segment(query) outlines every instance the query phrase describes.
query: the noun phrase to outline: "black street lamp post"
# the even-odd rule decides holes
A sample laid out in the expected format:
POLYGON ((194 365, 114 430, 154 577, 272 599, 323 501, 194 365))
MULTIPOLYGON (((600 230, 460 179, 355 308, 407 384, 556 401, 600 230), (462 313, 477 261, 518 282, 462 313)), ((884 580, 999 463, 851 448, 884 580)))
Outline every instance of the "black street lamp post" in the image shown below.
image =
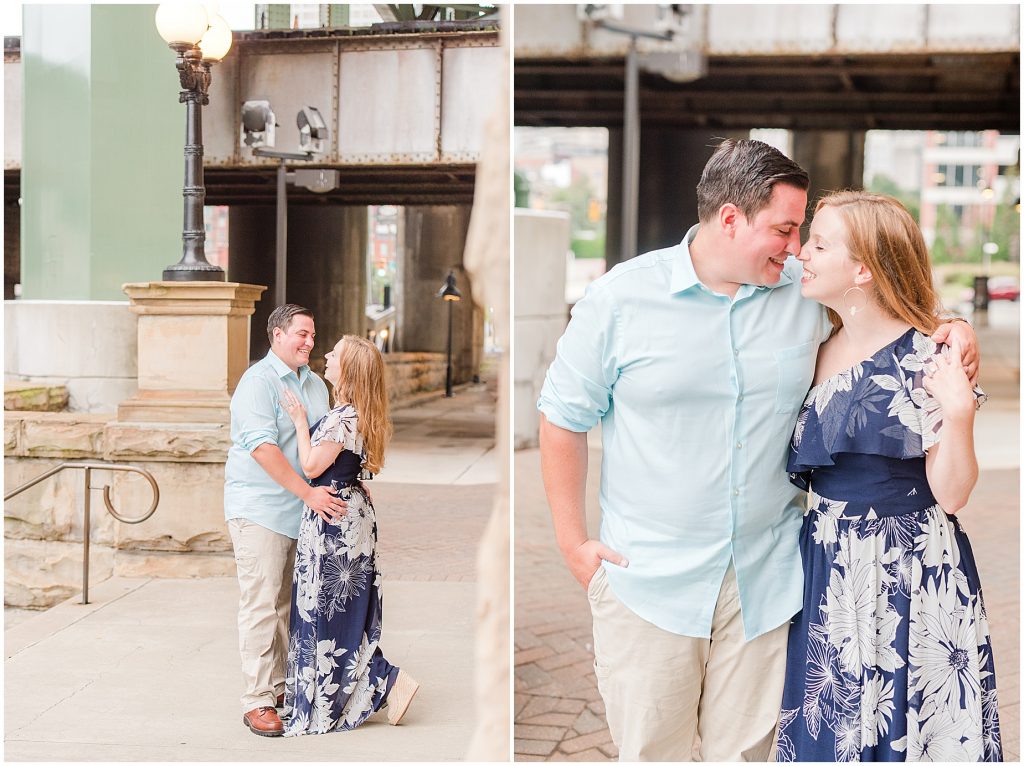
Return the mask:
POLYGON ((160 34, 177 55, 176 62, 181 88, 178 102, 186 104, 185 177, 183 191, 184 204, 183 253, 181 260, 163 271, 163 281, 226 281, 223 269, 208 262, 205 256, 205 230, 203 210, 205 195, 203 167, 202 106, 209 104, 208 92, 211 81, 211 64, 223 58, 231 46, 231 31, 220 15, 209 19, 203 6, 195 3, 171 2, 157 8, 156 23, 160 34))
POLYGON ((452 364, 453 340, 453 319, 452 308, 454 303, 461 300, 461 292, 457 289, 454 271, 450 270, 443 285, 436 296, 443 299, 448 305, 447 365, 446 378, 446 390, 445 397, 450 399, 453 395, 453 368, 452 364))

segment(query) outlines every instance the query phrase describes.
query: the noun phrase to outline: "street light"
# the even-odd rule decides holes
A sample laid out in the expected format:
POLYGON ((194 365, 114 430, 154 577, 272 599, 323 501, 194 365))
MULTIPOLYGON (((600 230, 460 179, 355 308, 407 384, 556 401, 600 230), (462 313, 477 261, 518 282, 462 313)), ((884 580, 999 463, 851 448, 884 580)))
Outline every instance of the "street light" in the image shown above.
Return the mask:
POLYGON ((224 57, 230 48, 232 40, 231 30, 219 14, 210 18, 203 4, 190 2, 170 2, 158 6, 155 21, 159 34, 177 55, 176 63, 181 87, 179 102, 186 104, 186 126, 184 198, 183 253, 181 261, 163 270, 163 281, 225 281, 224 270, 209 263, 205 256, 205 230, 203 212, 206 191, 204 186, 201 108, 209 103, 208 92, 211 81, 211 65, 224 57))
POLYGON ((331 192, 338 184, 338 171, 326 169, 287 171, 286 161, 313 161, 316 153, 322 153, 330 133, 318 109, 309 105, 297 112, 296 123, 299 130, 301 153, 272 150, 275 143, 276 118, 267 100, 253 100, 242 103, 241 148, 251 147, 253 156, 268 157, 278 159, 276 204, 275 305, 286 304, 287 244, 287 183, 291 182, 317 193, 331 192))
POLYGON ((444 299, 448 306, 448 327, 447 350, 446 391, 445 397, 450 399, 453 395, 452 388, 452 342, 453 322, 452 307, 454 303, 461 300, 461 292, 457 289, 454 271, 450 270, 443 285, 435 297, 444 299))

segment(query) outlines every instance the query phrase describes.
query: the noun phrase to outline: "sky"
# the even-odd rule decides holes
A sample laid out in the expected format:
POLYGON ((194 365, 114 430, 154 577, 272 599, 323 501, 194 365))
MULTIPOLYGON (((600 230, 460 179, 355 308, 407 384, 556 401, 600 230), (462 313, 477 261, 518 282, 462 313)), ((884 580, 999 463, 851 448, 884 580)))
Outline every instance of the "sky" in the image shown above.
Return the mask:
MULTIPOLYGON (((224 18, 232 29, 239 30, 251 30, 254 26, 254 15, 255 3, 239 2, 204 2, 208 9, 212 8, 224 18)), ((21 13, 22 3, 5 0, 0 5, 0 30, 3 36, 20 36, 22 32, 22 20, 21 13)))

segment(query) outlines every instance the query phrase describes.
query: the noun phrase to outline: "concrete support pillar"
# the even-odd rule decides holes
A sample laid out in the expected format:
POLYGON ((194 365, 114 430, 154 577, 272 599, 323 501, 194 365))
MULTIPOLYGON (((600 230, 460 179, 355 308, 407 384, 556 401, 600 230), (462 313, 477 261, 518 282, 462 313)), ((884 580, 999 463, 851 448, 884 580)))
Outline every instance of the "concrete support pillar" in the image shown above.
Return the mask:
POLYGON ((249 318, 260 295, 266 288, 258 285, 214 282, 149 282, 124 285, 124 292, 129 296, 131 312, 138 315, 138 390, 135 396, 121 403, 118 409, 118 421, 168 423, 207 423, 226 424, 230 421, 229 403, 238 381, 249 365, 249 318))
POLYGON ((547 370, 555 356, 557 342, 565 330, 568 318, 565 296, 566 273, 565 257, 570 241, 570 221, 567 213, 518 209, 514 211, 515 283, 514 324, 515 329, 514 410, 514 449, 523 449, 538 446, 539 415, 536 405, 547 370))
POLYGON ((365 335, 365 320, 367 280, 368 215, 366 206, 321 206, 303 205, 290 208, 288 220, 288 251, 287 292, 288 300, 310 308, 315 314, 317 339, 311 368, 322 374, 323 356, 344 334, 365 335))
POLYGON ((174 55, 156 32, 152 5, 68 5, 26 4, 23 10, 22 62, 23 72, 23 124, 31 127, 22 136, 21 280, 23 297, 31 299, 123 300, 122 283, 159 278, 164 268, 179 261, 182 253, 182 161, 185 136, 185 109, 178 101, 179 84, 174 55))
MULTIPOLYGON (((317 343, 311 363, 313 369, 322 373, 324 353, 345 333, 363 335, 366 297, 367 209, 359 207, 292 205, 288 212, 288 241, 287 300, 312 309, 316 319, 317 343)), ((229 213, 229 280, 270 285, 267 298, 273 294, 275 277, 275 206, 235 206, 229 213)), ((252 320, 251 353, 253 359, 262 358, 270 348, 265 331, 267 320, 274 307, 271 300, 263 299, 257 306, 252 320)))
MULTIPOLYGON (((503 63, 492 90, 497 94, 495 110, 487 120, 478 170, 472 220, 466 243, 464 265, 476 283, 479 303, 494 309, 494 340, 500 349, 497 391, 495 460, 498 475, 492 511, 477 551, 477 596, 474 677, 476 694, 465 703, 473 708, 477 726, 464 757, 467 761, 506 761, 510 759, 511 700, 510 633, 510 601, 508 597, 511 575, 510 542, 509 367, 510 232, 507 224, 510 205, 510 148, 508 139, 509 111, 510 55, 507 24, 501 26, 503 63)), ((506 20, 507 9, 500 12, 506 20)))
POLYGON ((264 298, 256 302, 250 325, 250 361, 262 358, 270 348, 266 332, 267 320, 273 308, 272 297, 274 293, 275 223, 275 209, 273 205, 239 206, 229 208, 229 250, 227 279, 233 282, 268 285, 264 298))
MULTIPOLYGON (((638 234, 638 254, 677 244, 681 241, 687 229, 697 221, 695 189, 705 164, 722 138, 746 138, 747 132, 711 132, 687 129, 654 128, 641 126, 638 234)), ((609 129, 608 170, 608 204, 606 262, 608 270, 618 262, 622 240, 621 225, 623 131, 618 128, 609 129)))
POLYGON ((863 189, 865 131, 794 131, 793 136, 793 159, 810 174, 808 221, 811 216, 816 200, 830 192, 846 189, 863 189))
POLYGON ((405 209, 404 239, 398 277, 397 306, 397 350, 445 353, 447 349, 448 309, 437 295, 450 269, 454 269, 458 287, 463 299, 453 305, 453 374, 455 383, 467 382, 475 374, 479 364, 481 348, 474 341, 474 337, 482 337, 483 312, 474 308, 473 289, 470 277, 462 266, 471 208, 463 205, 411 207, 405 209))

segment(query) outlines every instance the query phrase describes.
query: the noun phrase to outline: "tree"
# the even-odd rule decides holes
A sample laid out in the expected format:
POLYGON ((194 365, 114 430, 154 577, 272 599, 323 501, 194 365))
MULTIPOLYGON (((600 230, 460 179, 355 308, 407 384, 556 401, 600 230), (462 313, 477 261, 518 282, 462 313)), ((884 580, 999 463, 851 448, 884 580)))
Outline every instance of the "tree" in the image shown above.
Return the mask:
POLYGON ((920 197, 918 193, 905 190, 897 184, 894 180, 883 174, 875 174, 871 179, 866 189, 873 192, 887 195, 895 198, 903 204, 911 214, 916 222, 920 223, 920 197))
POLYGON ((952 207, 948 205, 937 206, 936 217, 935 236, 931 251, 933 262, 937 264, 953 262, 961 262, 965 260, 965 250, 961 242, 960 233, 960 221, 952 207))
POLYGON ((576 258, 603 258, 605 243, 605 225, 603 220, 594 220, 592 213, 594 194, 589 178, 584 175, 577 175, 568 187, 555 191, 551 196, 551 200, 570 213, 572 248, 576 258))

